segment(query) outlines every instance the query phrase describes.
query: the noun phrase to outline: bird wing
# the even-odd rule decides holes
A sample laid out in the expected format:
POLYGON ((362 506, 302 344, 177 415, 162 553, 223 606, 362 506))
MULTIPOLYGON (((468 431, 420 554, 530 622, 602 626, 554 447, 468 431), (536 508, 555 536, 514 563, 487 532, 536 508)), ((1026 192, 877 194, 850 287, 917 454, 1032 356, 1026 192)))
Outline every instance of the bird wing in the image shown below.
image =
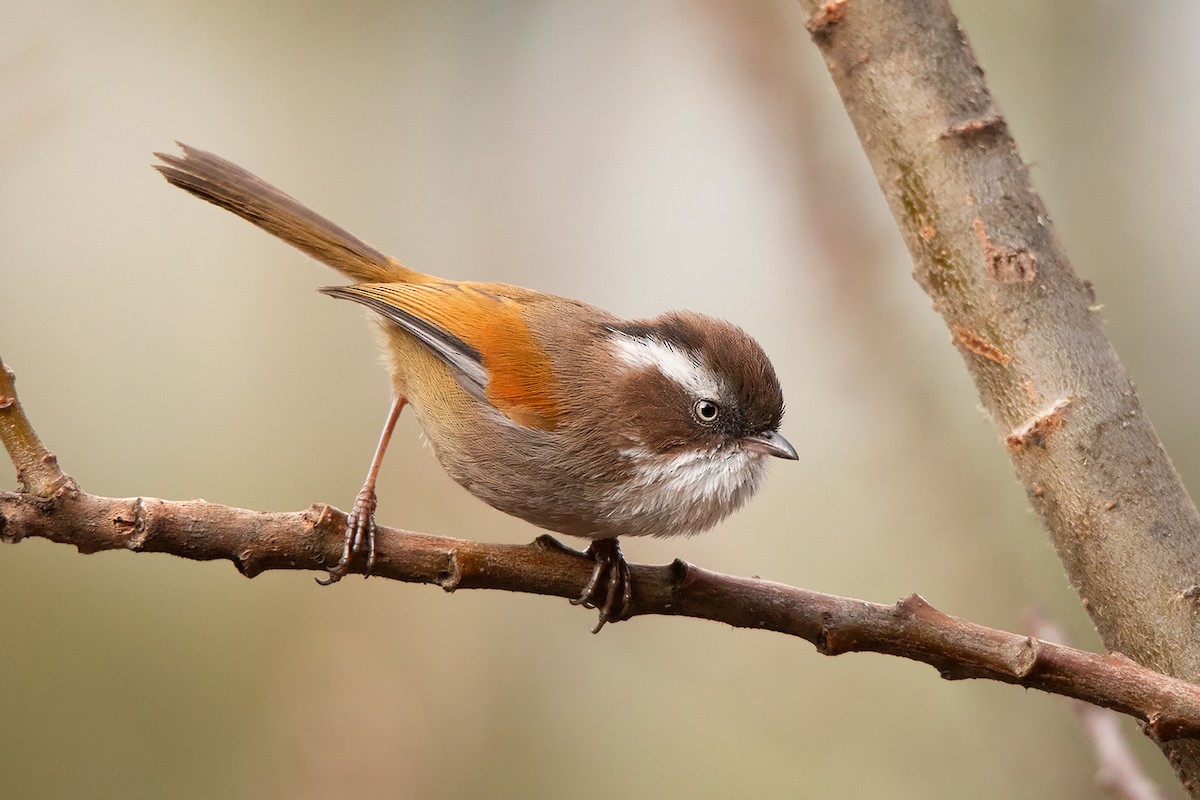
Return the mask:
POLYGON ((521 426, 549 430, 555 428, 559 407, 557 387, 547 354, 534 339, 524 315, 523 304, 535 296, 527 290, 502 285, 443 282, 422 283, 381 283, 322 288, 324 294, 361 303, 410 333, 448 365, 462 387, 472 395, 487 402, 521 426))

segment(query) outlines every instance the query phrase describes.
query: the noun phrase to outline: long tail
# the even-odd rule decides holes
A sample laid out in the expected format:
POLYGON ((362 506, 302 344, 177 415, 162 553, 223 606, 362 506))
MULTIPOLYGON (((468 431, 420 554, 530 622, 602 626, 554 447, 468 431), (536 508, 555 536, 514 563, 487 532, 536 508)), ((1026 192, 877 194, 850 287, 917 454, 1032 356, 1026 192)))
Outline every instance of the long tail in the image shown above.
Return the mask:
POLYGON ((424 276, 382 253, 241 167, 213 154, 179 143, 183 156, 155 153, 164 163, 153 166, 171 183, 202 199, 228 210, 357 281, 364 282, 419 282, 424 276))

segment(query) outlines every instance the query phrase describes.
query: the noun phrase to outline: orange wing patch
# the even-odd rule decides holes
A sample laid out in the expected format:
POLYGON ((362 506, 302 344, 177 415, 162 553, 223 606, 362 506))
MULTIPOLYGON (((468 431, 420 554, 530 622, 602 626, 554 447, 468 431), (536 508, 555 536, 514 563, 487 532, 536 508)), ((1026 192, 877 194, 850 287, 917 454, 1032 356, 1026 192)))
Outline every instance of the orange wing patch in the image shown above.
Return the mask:
POLYGON ((458 367, 471 379, 470 370, 462 370, 458 354, 478 361, 486 378, 486 400, 519 425, 547 430, 555 428, 559 411, 557 387, 548 357, 533 338, 525 321, 522 306, 512 295, 525 296, 529 291, 495 284, 456 283, 436 281, 422 284, 364 284, 327 290, 329 294, 360 302, 412 332, 453 368, 458 367), (449 344, 444 349, 430 339, 438 339, 449 344), (454 349, 455 357, 447 357, 447 349, 454 349))

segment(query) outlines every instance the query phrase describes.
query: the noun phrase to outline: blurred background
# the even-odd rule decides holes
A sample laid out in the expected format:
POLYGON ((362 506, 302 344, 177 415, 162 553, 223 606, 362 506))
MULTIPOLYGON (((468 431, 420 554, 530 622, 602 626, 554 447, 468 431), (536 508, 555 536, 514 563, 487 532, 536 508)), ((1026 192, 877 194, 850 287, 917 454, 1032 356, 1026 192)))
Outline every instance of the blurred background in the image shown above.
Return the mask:
MULTIPOLYGON (((352 504, 388 406, 388 387, 361 310, 313 292, 339 277, 243 222, 167 186, 148 164, 176 138, 236 160, 411 266, 449 277, 506 281, 584 299, 631 318, 683 306, 741 322, 773 356, 789 402, 783 431, 804 454, 800 463, 778 463, 758 499, 713 532, 691 540, 626 542, 631 561, 674 559, 885 603, 915 590, 952 615, 1019 631, 1026 608, 1041 606, 1087 649, 1099 644, 1010 468, 941 321, 931 311, 795 1, 183 3, 0 3, 0 350, 18 376, 23 401, 42 437, 85 488, 98 494, 196 498, 263 510, 352 504)), ((229 565, 123 552, 83 556, 64 546, 30 541, 0 550, 0 793, 11 798, 112 797, 795 797, 983 798, 1096 796, 1093 759, 1067 701, 988 682, 943 683, 929 667, 871 654, 824 658, 803 641, 688 620, 643 618, 589 635, 594 616, 559 600, 351 579, 323 590, 305 573, 270 573, 248 582, 229 565)), ((1196 131, 1200 69, 1192 37, 1200 5, 1169 0, 1150 15, 1118 2, 955 2, 1078 272, 1095 283, 1109 329, 1184 480, 1200 480, 1193 416, 1200 378, 1198 227, 1186 209, 1200 176, 1196 131)), ((406 414, 381 473, 381 523, 496 542, 527 542, 539 532, 474 500, 441 473, 406 414)), ((1151 775, 1171 787, 1166 761, 1125 724, 1151 775)), ((0 486, 16 485, 5 459, 0 486)))

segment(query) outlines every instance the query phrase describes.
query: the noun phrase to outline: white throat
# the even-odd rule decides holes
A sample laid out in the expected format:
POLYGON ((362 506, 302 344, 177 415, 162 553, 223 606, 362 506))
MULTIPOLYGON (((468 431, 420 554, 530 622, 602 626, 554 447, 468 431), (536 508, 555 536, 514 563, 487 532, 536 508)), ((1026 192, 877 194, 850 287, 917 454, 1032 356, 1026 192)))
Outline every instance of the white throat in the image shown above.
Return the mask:
POLYGON ((738 508, 756 492, 765 477, 767 458, 761 454, 748 451, 734 443, 712 451, 690 451, 671 456, 654 454, 641 447, 628 448, 620 452, 632 461, 633 476, 622 492, 613 512, 628 518, 630 533, 662 536, 694 534, 708 529, 738 508))

